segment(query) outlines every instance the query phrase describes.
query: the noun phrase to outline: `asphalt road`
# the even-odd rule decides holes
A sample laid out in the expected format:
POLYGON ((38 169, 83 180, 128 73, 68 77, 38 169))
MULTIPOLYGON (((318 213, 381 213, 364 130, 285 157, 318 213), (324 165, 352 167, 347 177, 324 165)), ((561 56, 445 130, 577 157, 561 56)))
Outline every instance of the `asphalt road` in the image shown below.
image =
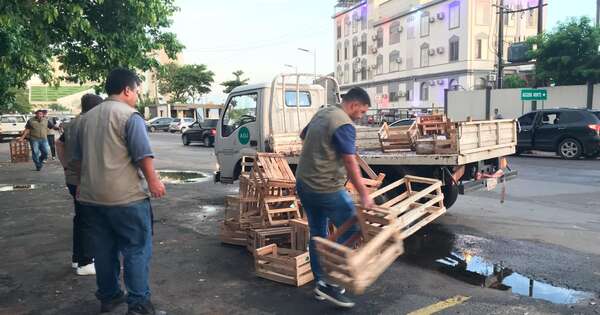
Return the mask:
MULTIPOLYGON (((501 203, 501 186, 492 191, 461 196, 448 213, 406 242, 406 254, 393 264, 365 294, 355 297, 358 306, 344 313, 369 314, 430 314, 434 311, 446 314, 599 314, 600 268, 600 160, 565 161, 551 157, 516 157, 510 159, 511 166, 519 171, 519 177, 507 183, 505 201, 501 203)), ((214 184, 208 176, 203 182, 183 185, 167 185, 168 197, 153 201, 155 219, 154 256, 151 270, 153 299, 158 308, 170 314, 333 314, 342 312, 323 302, 314 301, 311 293, 312 285, 296 288, 257 278, 253 273, 253 258, 242 248, 220 244, 218 237, 218 222, 222 217, 223 196, 236 193, 235 185, 214 184)), ((0 192, 0 314, 97 314, 99 306, 93 295, 95 288, 94 277, 77 277, 70 268, 72 208, 58 162, 51 162, 40 172, 34 172, 32 163, 8 164, 8 144, 3 142, 0 146, 0 185, 36 184, 35 190, 0 192)), ((159 133, 151 135, 158 170, 200 171, 210 176, 217 166, 213 150, 197 145, 183 146, 178 135, 159 133)), ((126 312, 123 306, 115 314, 126 312)))

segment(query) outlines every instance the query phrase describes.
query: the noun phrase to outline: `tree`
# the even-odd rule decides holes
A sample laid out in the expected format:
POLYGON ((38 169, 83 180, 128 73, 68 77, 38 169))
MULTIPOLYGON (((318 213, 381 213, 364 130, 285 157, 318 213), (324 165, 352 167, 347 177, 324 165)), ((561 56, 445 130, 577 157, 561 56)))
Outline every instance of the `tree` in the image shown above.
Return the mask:
POLYGON ((165 66, 159 74, 159 89, 162 94, 171 94, 170 103, 180 102, 185 104, 191 97, 192 101, 198 97, 211 91, 210 86, 214 81, 214 73, 208 70, 206 66, 202 64, 198 65, 195 64, 179 66, 171 62, 165 66))
POLYGON ((600 55, 597 50, 600 45, 600 28, 592 25, 590 19, 585 16, 578 19, 571 19, 564 23, 560 23, 553 32, 543 34, 529 40, 531 48, 529 53, 532 58, 536 59, 535 76, 536 81, 541 85, 553 83, 557 85, 576 85, 588 82, 595 83, 600 82, 600 55))
POLYGON ((513 74, 506 76, 503 80, 503 87, 506 88, 522 88, 527 86, 527 81, 519 76, 515 74, 513 74))
POLYGON ((8 92, 14 96, 10 99, 8 99, 3 102, 0 102, 0 114, 7 113, 27 113, 31 112, 32 107, 29 101, 29 93, 27 89, 22 89, 10 88, 8 92))
POLYGON ((68 1, 52 0, 41 1, 27 0, 12 0, 0 2, 0 104, 13 101, 15 96, 13 88, 24 88, 27 81, 34 75, 38 75, 44 83, 56 84, 61 80, 76 82, 102 82, 110 70, 116 67, 124 67, 144 71, 159 66, 151 52, 163 49, 171 59, 184 47, 176 40, 175 34, 165 31, 171 24, 170 18, 177 9, 173 0, 147 0, 143 1, 125 0, 72 0, 68 1), (58 75, 54 73, 51 65, 54 60, 60 62, 63 74, 58 75))
POLYGON ((232 73, 235 77, 235 78, 236 79, 223 82, 221 85, 227 87, 223 91, 224 93, 229 94, 234 88, 239 86, 246 85, 249 80, 248 78, 244 79, 240 79, 240 77, 245 73, 241 70, 238 70, 232 73))
POLYGON ((65 112, 70 111, 69 108, 66 107, 60 104, 50 104, 48 108, 53 111, 60 112, 65 112))

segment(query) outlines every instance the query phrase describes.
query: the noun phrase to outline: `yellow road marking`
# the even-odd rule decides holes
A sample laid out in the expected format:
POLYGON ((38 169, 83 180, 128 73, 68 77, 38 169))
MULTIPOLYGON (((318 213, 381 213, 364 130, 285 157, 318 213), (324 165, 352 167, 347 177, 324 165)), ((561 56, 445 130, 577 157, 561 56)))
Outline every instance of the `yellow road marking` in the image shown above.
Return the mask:
POLYGON ((428 306, 414 311, 406 315, 430 315, 441 311, 445 309, 459 305, 470 299, 470 297, 459 295, 448 299, 428 306))

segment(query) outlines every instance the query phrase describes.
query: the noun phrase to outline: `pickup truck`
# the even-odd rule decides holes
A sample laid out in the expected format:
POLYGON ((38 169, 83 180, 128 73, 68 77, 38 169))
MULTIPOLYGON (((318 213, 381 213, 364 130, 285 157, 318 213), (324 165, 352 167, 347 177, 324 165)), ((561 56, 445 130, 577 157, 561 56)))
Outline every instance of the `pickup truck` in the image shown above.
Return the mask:
POLYGON ((16 138, 20 136, 25 127, 27 121, 25 115, 12 114, 14 115, 0 115, 0 141, 6 138, 16 138))
MULTIPOLYGON (((238 178, 242 168, 242 156, 252 156, 257 152, 273 152, 285 155, 293 170, 297 164, 302 145, 299 134, 313 116, 325 103, 327 87, 310 83, 301 83, 301 77, 314 78, 308 74, 280 74, 270 83, 247 85, 235 88, 228 96, 225 107, 218 124, 215 140, 215 152, 218 162, 218 169, 214 179, 223 183, 231 183, 238 178)), ((383 153, 380 147, 377 128, 357 127, 357 145, 359 155, 375 172, 386 173, 384 185, 407 175, 413 175, 440 179, 443 183, 444 202, 447 208, 455 202, 459 194, 486 187, 491 189, 490 179, 497 181, 507 180, 516 176, 516 172, 508 169, 505 156, 514 154, 517 140, 516 120, 484 121, 462 122, 457 125, 457 154, 417 154, 411 151, 383 153)), ((332 84, 339 98, 339 88, 336 80, 331 77, 322 77, 326 85, 332 84)))

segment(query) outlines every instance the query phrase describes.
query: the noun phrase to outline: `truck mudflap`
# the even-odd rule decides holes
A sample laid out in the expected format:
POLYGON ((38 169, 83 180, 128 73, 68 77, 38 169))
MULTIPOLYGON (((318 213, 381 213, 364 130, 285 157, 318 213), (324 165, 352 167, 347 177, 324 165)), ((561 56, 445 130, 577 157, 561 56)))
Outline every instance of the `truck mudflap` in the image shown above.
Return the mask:
POLYGON ((508 181, 513 179, 517 177, 518 171, 508 169, 510 170, 504 170, 502 176, 495 176, 483 177, 469 181, 465 182, 461 182, 458 186, 459 194, 467 194, 467 193, 483 189, 486 190, 490 190, 494 189, 497 185, 508 181))

